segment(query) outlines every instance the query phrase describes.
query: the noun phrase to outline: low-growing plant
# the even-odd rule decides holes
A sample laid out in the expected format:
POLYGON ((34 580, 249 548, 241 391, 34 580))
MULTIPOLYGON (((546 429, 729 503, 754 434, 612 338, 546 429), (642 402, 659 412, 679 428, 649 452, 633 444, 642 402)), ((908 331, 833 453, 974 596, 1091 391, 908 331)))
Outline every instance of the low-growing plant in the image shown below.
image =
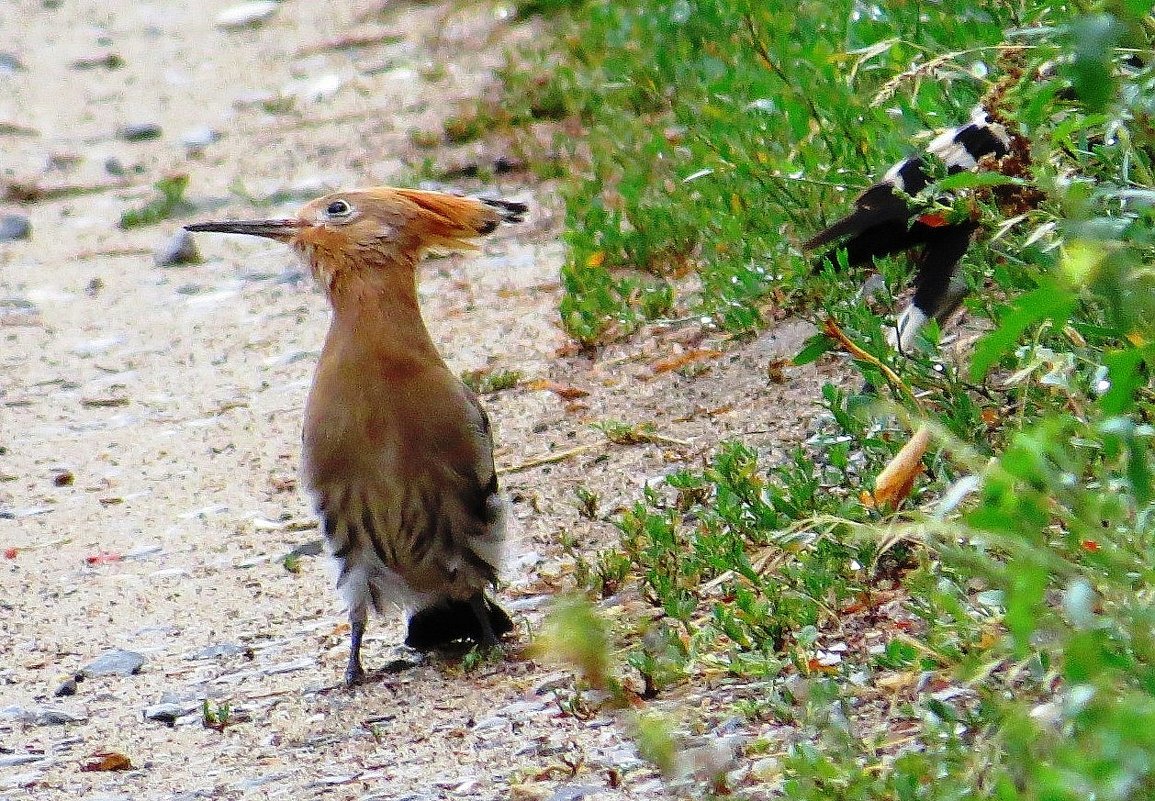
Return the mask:
MULTIPOLYGON (((1155 591, 1155 389, 1155 72, 1151 55, 1155 26, 1148 4, 892 4, 867 13, 855 6, 807 4, 787 10, 730 0, 577 5, 562 24, 563 72, 585 135, 570 151, 562 321, 575 338, 592 346, 627 333, 654 316, 694 313, 737 333, 758 325, 767 303, 815 311, 835 322, 798 354, 798 364, 844 349, 874 394, 825 387, 815 434, 779 465, 742 442, 725 442, 705 467, 673 473, 619 517, 620 542, 580 574, 591 595, 634 593, 651 606, 645 622, 621 621, 596 664, 647 699, 717 671, 764 682, 774 716, 799 728, 782 761, 776 791, 797 799, 1145 799, 1155 794, 1155 621, 1149 606, 1155 591), (964 358, 950 358, 946 333, 932 324, 912 354, 896 355, 885 342, 894 296, 856 297, 868 270, 847 270, 843 254, 824 267, 798 253, 798 242, 848 207, 850 195, 903 155, 917 128, 955 125, 980 94, 1013 132, 1031 136, 1030 155, 1015 185, 962 175, 943 179, 960 192, 951 209, 981 221, 984 233, 966 257, 964 274, 973 286, 964 358), (897 511, 874 504, 874 481, 919 427, 933 435, 897 511), (837 666, 819 659, 822 642, 855 615, 883 626, 878 646, 837 666), (863 718, 852 675, 908 688, 884 720, 863 718), (877 620, 878 588, 900 599, 905 618, 877 620), (779 693, 783 675, 797 678, 806 691, 779 693)), ((875 265, 892 288, 908 280, 910 261, 896 256, 875 265)), ((606 424, 606 436, 624 442, 639 427, 606 424)), ((766 714, 764 705, 743 700, 736 707, 747 719, 766 714)), ((650 758, 669 765, 668 736, 650 758)))
POLYGON ((227 701, 215 702, 205 699, 202 705, 202 725, 207 728, 222 732, 230 725, 236 722, 233 713, 231 703, 227 701))
POLYGON ((516 387, 522 381, 522 374, 516 370, 495 370, 484 368, 462 372, 461 378, 468 387, 479 394, 490 394, 516 387))
POLYGON ((156 182, 153 187, 160 195, 139 208, 126 211, 122 213, 119 224, 122 229, 152 225, 175 216, 191 212, 194 208, 184 197, 189 179, 187 174, 181 173, 168 176, 156 182))

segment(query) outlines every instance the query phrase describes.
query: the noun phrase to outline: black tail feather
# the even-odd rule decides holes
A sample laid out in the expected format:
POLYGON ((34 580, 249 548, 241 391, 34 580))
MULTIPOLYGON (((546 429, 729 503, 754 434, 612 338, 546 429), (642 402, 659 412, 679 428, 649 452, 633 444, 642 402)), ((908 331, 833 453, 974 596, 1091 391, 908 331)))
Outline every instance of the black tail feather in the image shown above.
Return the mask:
MULTIPOLYGON (((440 649, 460 641, 484 642, 485 634, 473 606, 469 600, 443 600, 437 604, 418 611, 409 620, 405 644, 412 648, 424 651, 440 649)), ((491 599, 482 597, 483 606, 488 616, 488 622, 493 634, 499 638, 514 629, 509 615, 491 599)))
POLYGON ((824 229, 803 244, 805 250, 813 250, 845 237, 858 238, 881 226, 893 230, 905 230, 912 212, 904 198, 896 193, 893 183, 883 182, 868 188, 855 200, 855 210, 824 229))
POLYGON ((498 209, 503 221, 509 223, 519 223, 523 221, 524 216, 528 211, 528 205, 524 203, 496 198, 480 197, 479 200, 487 205, 498 209))

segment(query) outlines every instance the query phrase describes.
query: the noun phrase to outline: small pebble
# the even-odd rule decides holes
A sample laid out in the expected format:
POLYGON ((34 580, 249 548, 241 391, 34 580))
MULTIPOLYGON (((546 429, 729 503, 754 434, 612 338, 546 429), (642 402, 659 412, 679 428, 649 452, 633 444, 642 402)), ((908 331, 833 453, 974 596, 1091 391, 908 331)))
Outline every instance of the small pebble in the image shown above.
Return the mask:
POLYGON ((51 171, 70 172, 78 168, 84 160, 82 157, 74 153, 54 153, 49 155, 45 166, 45 170, 51 172, 51 171))
POLYGON ((76 714, 60 708, 52 707, 30 707, 11 706, 0 709, 0 718, 6 718, 25 723, 29 723, 40 726, 59 725, 87 720, 87 716, 82 714, 76 714))
POLYGON ((76 676, 71 676, 61 683, 54 693, 54 697, 64 697, 76 695, 78 689, 76 676))
POLYGON ((726 736, 734 734, 742 729, 746 722, 744 718, 732 716, 719 723, 711 732, 714 736, 726 736))
POLYGON ((304 556, 311 557, 319 556, 324 553, 324 546, 323 541, 319 539, 310 540, 297 546, 286 555, 300 557, 304 556))
POLYGON ((145 662, 145 657, 138 653, 120 649, 113 649, 106 652, 81 670, 80 675, 86 677, 109 676, 113 675, 126 676, 138 673, 145 662))
POLYGON ((328 73, 307 84, 299 94, 306 99, 317 102, 329 99, 337 93, 341 86, 340 76, 335 73, 328 73))
POLYGON ((470 729, 474 732, 482 732, 492 730, 505 729, 509 727, 509 720, 503 717, 495 715, 476 721, 470 729))
POLYGON ((34 719, 35 715, 27 709, 16 705, 12 705, 0 709, 0 719, 9 719, 22 722, 30 722, 34 719))
POLYGON ((20 297, 0 297, 0 314, 11 315, 24 315, 31 316, 39 313, 38 307, 28 299, 20 297))
POLYGON ((122 335, 112 335, 114 336, 103 337, 87 340, 79 343, 70 350, 73 354, 81 358, 89 358, 107 353, 124 343, 127 339, 122 335))
POLYGON ((122 557, 126 560, 141 560, 154 556, 163 552, 163 546, 159 544, 143 545, 125 552, 122 557))
POLYGON ((132 142, 146 141, 160 138, 162 134, 161 126, 155 123, 136 123, 126 125, 119 129, 117 134, 119 138, 132 142))
POLYGON ((201 256, 191 233, 181 228, 153 252, 153 256, 156 266, 162 267, 197 263, 201 261, 201 256))
POLYGON ((105 171, 110 175, 118 177, 124 176, 129 172, 120 160, 115 157, 110 157, 105 160, 104 167, 105 171))
POLYGON ((53 477, 53 485, 57 487, 64 487, 73 485, 75 480, 74 475, 70 470, 60 470, 55 473, 53 477))
POLYGON ((278 3, 271 0, 260 0, 253 2, 243 3, 226 9, 217 15, 215 22, 218 28, 228 30, 256 26, 270 18, 277 11, 278 3))
POLYGON ((267 667, 260 671, 265 675, 275 675, 293 672, 314 667, 317 662, 313 659, 308 657, 267 667))
POLYGON ((254 91, 250 90, 237 95, 233 101, 233 107, 237 109, 245 109, 264 105, 275 100, 277 95, 273 93, 265 91, 254 91))
POLYGON ((25 68, 22 62, 15 55, 5 52, 0 52, 0 76, 7 76, 19 71, 23 71, 25 68))
POLYGON ((513 785, 509 788, 509 797, 510 801, 545 801, 550 797, 551 793, 549 785, 544 782, 529 782, 521 784, 513 785))
POLYGON ((573 678, 571 674, 564 672, 555 672, 542 677, 532 690, 533 695, 540 695, 572 686, 573 678))
POLYGON ((17 214, 7 214, 0 217, 0 242, 11 241, 31 238, 31 224, 28 216, 17 214))
POLYGON ((155 571, 147 575, 149 579, 161 579, 182 578, 190 576, 190 572, 182 568, 168 568, 155 571))
POLYGON ((186 131, 181 137, 181 141, 184 146, 191 151, 199 151, 212 144, 220 140, 221 136, 219 132, 212 128, 205 126, 186 131))
POLYGON ((292 774, 281 772, 261 775, 241 780, 235 783, 235 788, 242 791, 254 790, 265 785, 284 780, 292 774))
POLYGON ((57 725, 64 725, 70 723, 77 723, 87 721, 87 715, 79 715, 63 709, 45 707, 36 710, 35 723, 40 726, 57 725))
POLYGON ((194 713, 202 706, 196 702, 175 703, 168 702, 153 705, 146 708, 143 713, 146 719, 164 723, 171 726, 175 724, 178 719, 194 713))

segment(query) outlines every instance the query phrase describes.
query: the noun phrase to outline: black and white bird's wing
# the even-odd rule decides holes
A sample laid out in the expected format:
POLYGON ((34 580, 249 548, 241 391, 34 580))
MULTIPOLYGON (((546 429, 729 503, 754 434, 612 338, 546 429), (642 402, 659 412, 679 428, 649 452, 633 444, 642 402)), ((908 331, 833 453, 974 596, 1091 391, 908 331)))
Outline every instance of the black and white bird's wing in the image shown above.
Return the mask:
POLYGON ((897 190, 893 182, 883 181, 870 187, 857 198, 852 212, 816 234, 802 246, 807 250, 814 250, 833 243, 843 242, 847 252, 848 263, 853 266, 867 262, 873 258, 892 254, 904 250, 912 244, 906 241, 912 211, 907 198, 897 190))

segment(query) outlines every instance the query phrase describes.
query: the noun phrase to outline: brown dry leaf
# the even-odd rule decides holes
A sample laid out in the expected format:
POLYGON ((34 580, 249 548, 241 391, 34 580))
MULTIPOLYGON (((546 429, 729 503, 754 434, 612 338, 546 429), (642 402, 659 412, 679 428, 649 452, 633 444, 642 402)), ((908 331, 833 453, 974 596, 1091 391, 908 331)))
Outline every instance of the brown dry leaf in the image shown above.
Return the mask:
POLYGON ((787 378, 785 372, 785 367, 789 364, 789 360, 785 358, 773 358, 768 362, 766 370, 768 379, 771 383, 780 384, 786 383, 787 378))
POLYGON ((576 386, 563 384, 546 379, 540 379, 528 383, 526 386, 531 390, 541 390, 553 392, 563 399, 571 400, 588 396, 589 392, 576 386))
POLYGON ((819 673, 832 674, 838 672, 837 666, 831 665, 824 665, 816 658, 809 658, 807 665, 808 671, 811 673, 819 673))
POLYGON ((888 505, 895 507, 908 496, 918 475, 923 471, 922 458, 929 446, 930 432, 926 427, 921 427, 909 440, 877 477, 871 505, 879 508, 888 505))
POLYGON ((675 370, 697 361, 714 358, 722 355, 722 351, 711 349, 695 349, 658 360, 651 365, 653 374, 659 374, 675 370))
POLYGON ((135 769, 129 758, 122 753, 108 751, 110 752, 95 752, 86 763, 81 766, 81 771, 89 772, 125 771, 135 769))

